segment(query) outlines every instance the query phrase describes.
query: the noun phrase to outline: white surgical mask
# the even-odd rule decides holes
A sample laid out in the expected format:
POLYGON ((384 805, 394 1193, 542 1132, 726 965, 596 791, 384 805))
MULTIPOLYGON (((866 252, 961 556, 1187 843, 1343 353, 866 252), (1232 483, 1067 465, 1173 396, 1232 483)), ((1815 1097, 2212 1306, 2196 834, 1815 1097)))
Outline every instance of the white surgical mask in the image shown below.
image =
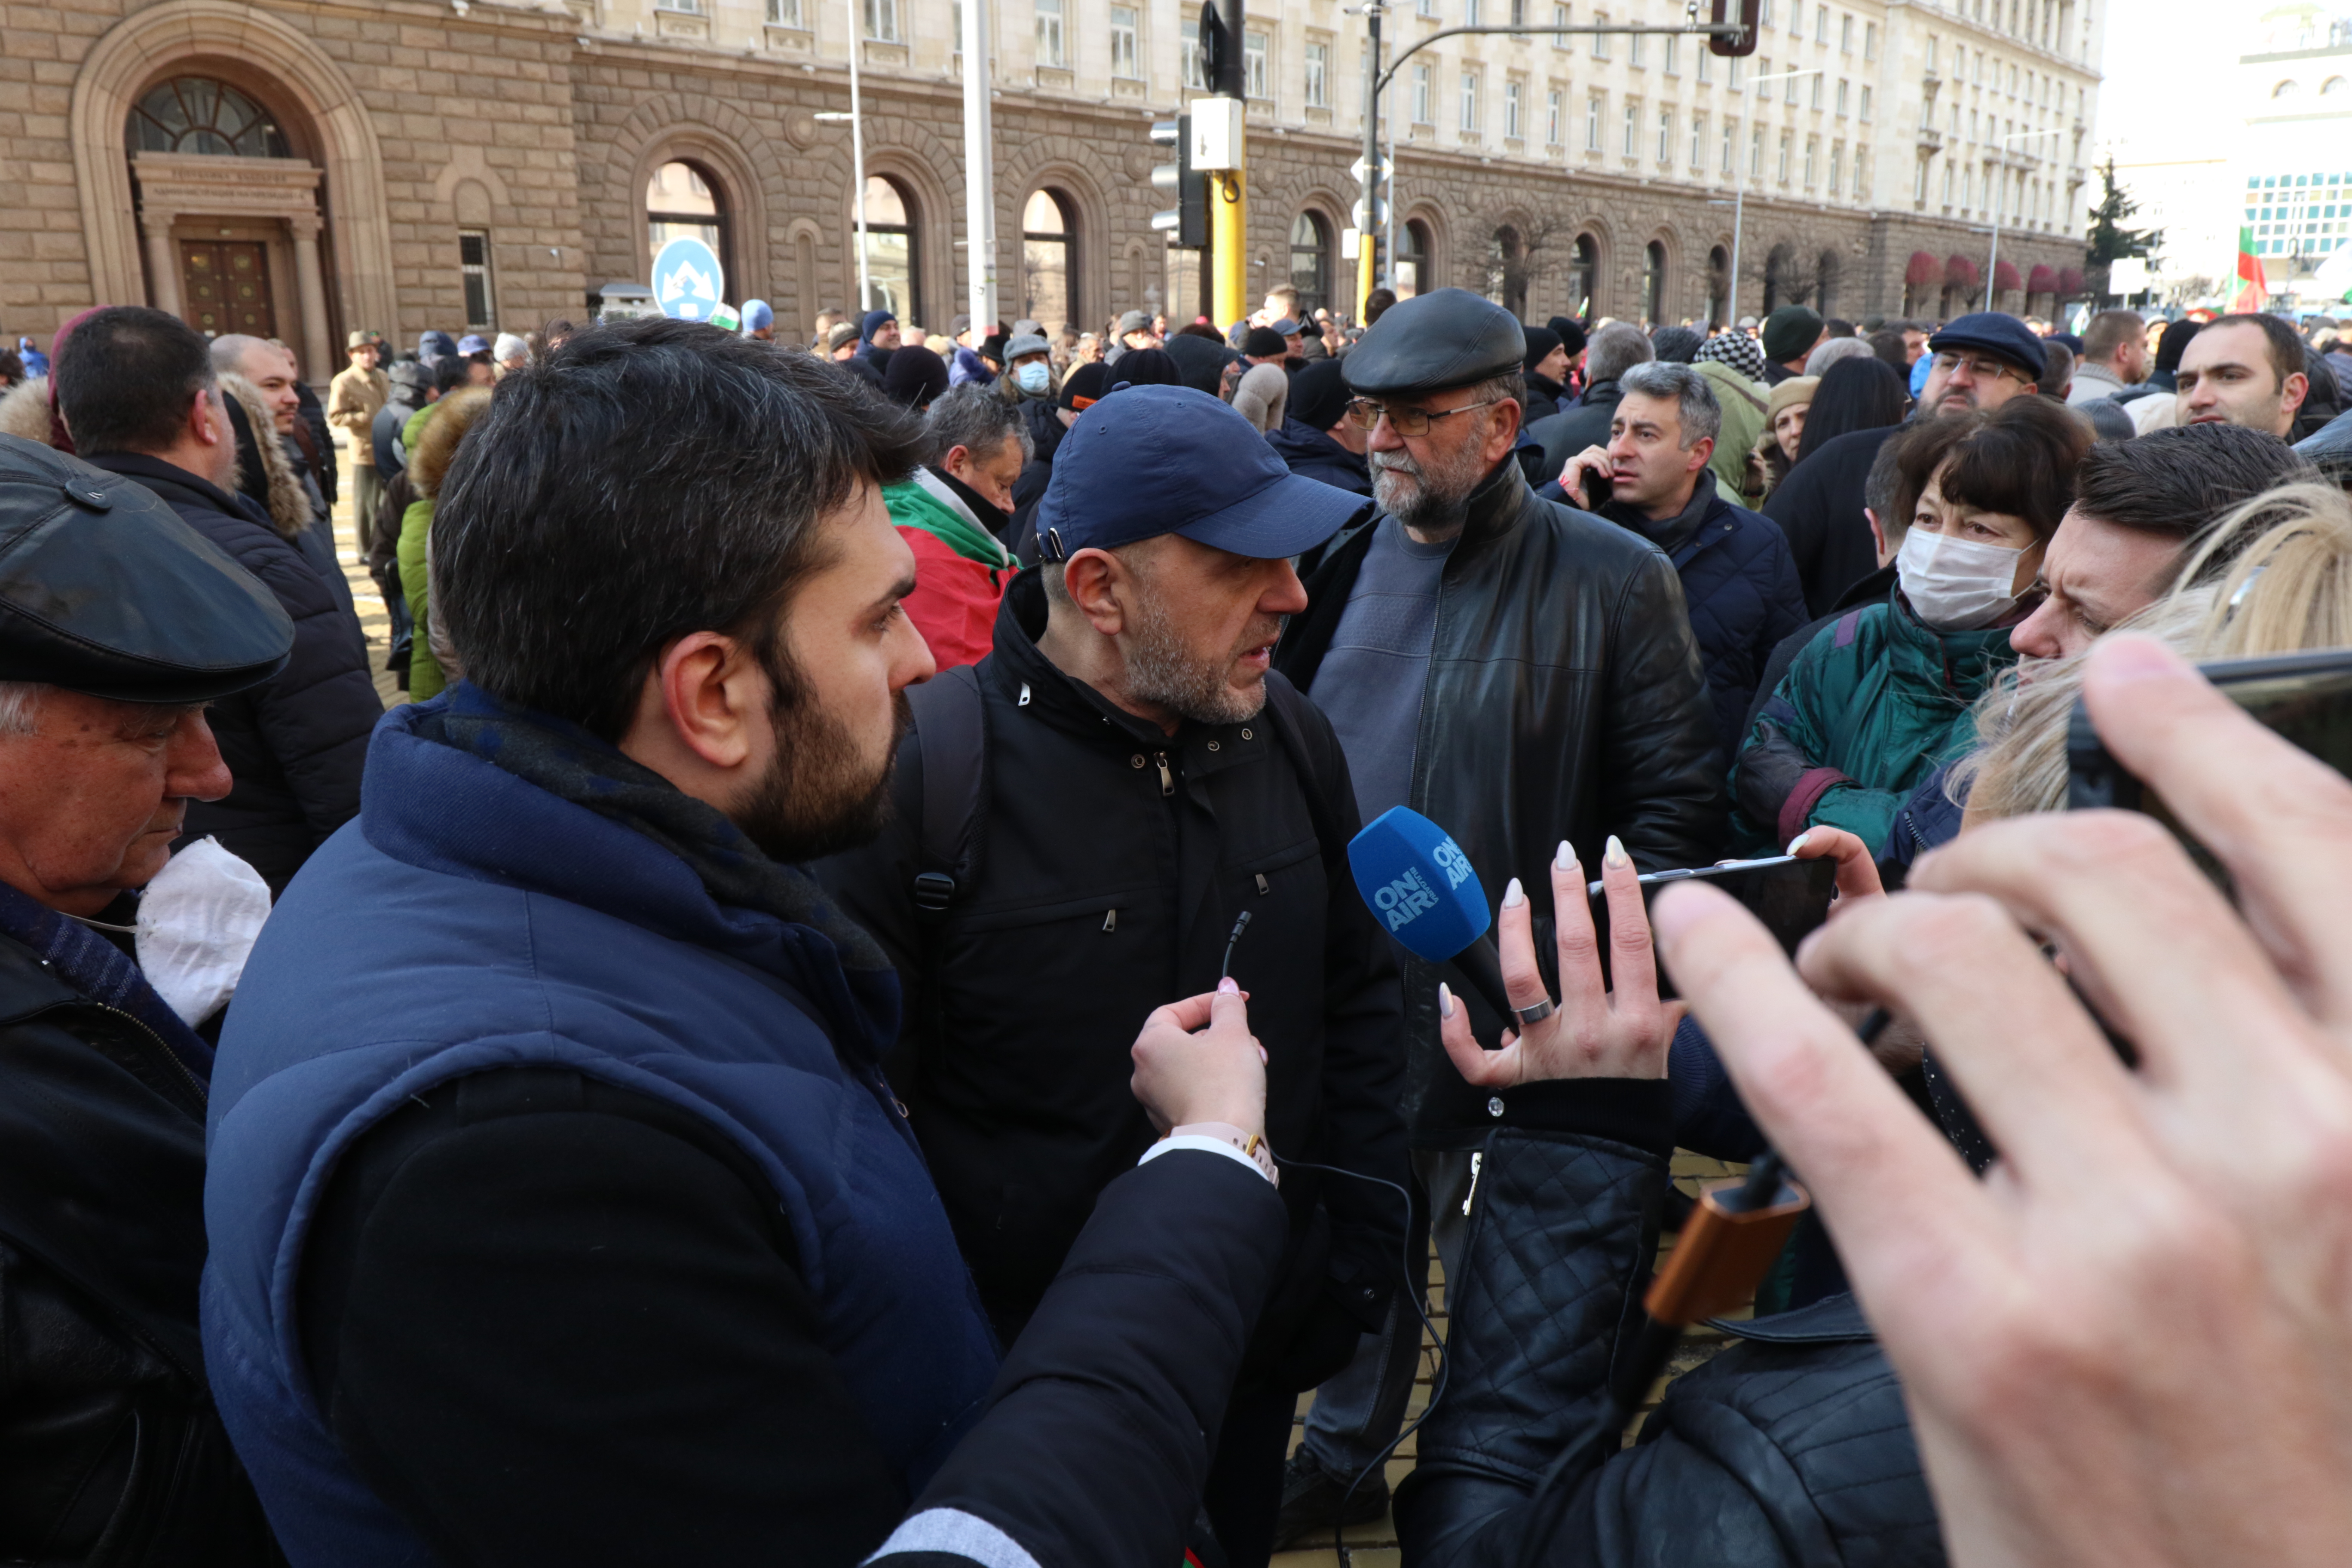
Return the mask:
POLYGON ((1920 620, 1930 628, 1944 633, 1987 627, 2014 608, 2018 601, 2013 589, 2022 552, 1916 529, 1907 532, 1895 561, 1902 590, 1920 620))
POLYGON ((1047 390, 1049 382, 1049 368, 1045 363, 1034 363, 1020 366, 1015 373, 1016 384, 1022 391, 1033 394, 1043 394, 1047 390))
POLYGON ((257 870, 209 837, 181 849, 148 884, 140 900, 135 942, 138 964, 160 997, 190 1026, 199 1024, 229 1001, 272 902, 268 885, 257 870))

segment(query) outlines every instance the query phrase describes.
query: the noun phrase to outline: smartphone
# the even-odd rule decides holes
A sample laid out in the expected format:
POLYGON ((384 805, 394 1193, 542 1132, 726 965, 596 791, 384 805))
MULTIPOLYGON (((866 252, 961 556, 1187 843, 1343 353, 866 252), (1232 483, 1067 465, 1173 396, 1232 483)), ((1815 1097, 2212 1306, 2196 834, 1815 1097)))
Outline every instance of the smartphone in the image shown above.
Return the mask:
MULTIPOLYGON (((1833 857, 1801 858, 1785 855, 1715 866, 1654 872, 1640 876, 1645 904, 1663 888, 1683 881, 1706 881, 1730 894, 1759 919, 1791 958, 1804 937, 1825 923, 1834 892, 1836 866, 1833 857)), ((1609 918, 1603 881, 1590 882, 1588 892, 1605 972, 1609 955, 1609 918)), ((1676 994, 1662 965, 1658 974, 1660 997, 1669 998, 1676 994)))
POLYGON ((1596 510, 1612 499, 1613 489, 1612 479, 1606 470, 1588 468, 1583 477, 1581 496, 1570 498, 1588 510, 1596 510))
MULTIPOLYGON (((2338 772, 2352 777, 2352 649, 2338 648, 2200 663, 2200 673, 2265 726, 2338 772)), ((2226 888, 2229 880, 2217 862, 2179 824, 2158 798, 2107 752, 2079 700, 2068 721, 2068 809, 2117 808, 2141 811, 2162 821, 2183 843, 2198 864, 2226 888)))

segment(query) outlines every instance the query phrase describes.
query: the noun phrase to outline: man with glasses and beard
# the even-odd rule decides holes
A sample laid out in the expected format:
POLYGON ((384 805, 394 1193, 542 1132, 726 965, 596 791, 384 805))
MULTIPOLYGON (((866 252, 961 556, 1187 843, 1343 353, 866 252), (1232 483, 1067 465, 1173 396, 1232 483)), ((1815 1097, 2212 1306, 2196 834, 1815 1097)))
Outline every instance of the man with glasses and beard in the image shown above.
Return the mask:
POLYGON ((1238 412, 1189 387, 1135 385, 1113 392, 1082 414, 1063 442, 1035 521, 1044 563, 1013 579, 998 615, 992 655, 914 692, 915 731, 899 755, 897 818, 875 843, 817 868, 837 900, 877 939, 906 983, 907 1021, 889 1066, 991 1320, 1008 1341, 1022 1331, 1108 1183, 1151 1142, 1152 1129, 1129 1092, 1128 1042, 1163 994, 1210 990, 1227 973, 1249 997, 1252 1027, 1267 1049, 1266 1131, 1290 1216, 1290 1246, 1219 1436, 1204 1508, 1234 1568, 1266 1563, 1297 1395, 1343 1364, 1396 1291, 1406 1218, 1397 1192, 1292 1164, 1301 1161, 1406 1183, 1400 1003, 1394 961, 1344 864, 1359 820, 1345 759, 1328 721, 1268 665, 1283 620, 1307 605, 1291 561, 1370 509, 1370 500, 1291 473, 1238 412))
MULTIPOLYGON (((1524 333, 1510 314, 1472 292, 1449 289, 1418 296, 1388 310, 1342 361, 1368 442, 1379 517, 1329 544, 1306 570, 1306 610, 1293 615, 1275 664, 1332 720, 1366 820, 1405 804, 1452 833, 1493 895, 1517 885, 1537 902, 1538 952, 1550 952, 1549 868, 1570 856, 1594 879, 1603 854, 1628 856, 1643 870, 1706 865, 1719 856, 1726 830, 1722 758, 1679 580, 1671 561, 1648 541, 1585 512, 1537 499, 1512 457, 1522 420, 1524 333)), ((1319 1390, 1305 1443, 1286 1479, 1281 1537, 1293 1541, 1328 1528, 1353 1477, 1371 1466, 1399 1429, 1418 1356, 1419 1331, 1409 1303, 1400 1301, 1341 1378, 1319 1390)), ((1441 1256, 1459 1246, 1475 1145, 1498 1110, 1451 1067, 1439 1037, 1438 971, 1403 955, 1407 1066, 1405 1111, 1441 1256)), ((1376 1471, 1356 1489, 1347 1517, 1379 1516, 1387 1491, 1376 1471)), ((1457 983, 1482 1037, 1496 1037, 1506 1025, 1457 983)))
POLYGON ((222 1415, 295 1568, 415 1563, 954 1565, 1181 1561, 1244 1345, 1286 1251, 1290 1227, 1264 1149, 1265 1072, 1243 999, 1196 964, 1197 994, 1132 1018, 1113 1056, 1143 1137, 1103 1183, 1071 1262, 1002 1356, 881 1059, 901 1010, 888 960, 794 862, 870 837, 886 808, 907 688, 934 668, 903 607, 916 568, 878 494, 918 458, 919 426, 818 362, 710 327, 656 318, 587 330, 504 380, 440 487, 433 542, 436 609, 467 674, 441 699, 400 708, 374 733, 363 810, 298 874, 251 955, 212 1079, 203 1356, 222 1415))

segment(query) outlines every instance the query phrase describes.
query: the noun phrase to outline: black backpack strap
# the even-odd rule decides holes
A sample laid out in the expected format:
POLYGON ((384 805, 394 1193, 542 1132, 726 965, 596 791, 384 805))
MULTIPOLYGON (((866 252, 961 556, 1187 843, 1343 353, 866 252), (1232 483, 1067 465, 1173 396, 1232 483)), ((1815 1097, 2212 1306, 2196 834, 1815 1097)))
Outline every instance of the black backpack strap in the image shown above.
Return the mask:
POLYGON ((975 666, 952 668, 908 691, 920 762, 921 801, 917 873, 911 893, 920 921, 932 923, 943 915, 959 889, 970 882, 976 862, 976 828, 982 810, 985 776, 986 731, 984 702, 975 666))

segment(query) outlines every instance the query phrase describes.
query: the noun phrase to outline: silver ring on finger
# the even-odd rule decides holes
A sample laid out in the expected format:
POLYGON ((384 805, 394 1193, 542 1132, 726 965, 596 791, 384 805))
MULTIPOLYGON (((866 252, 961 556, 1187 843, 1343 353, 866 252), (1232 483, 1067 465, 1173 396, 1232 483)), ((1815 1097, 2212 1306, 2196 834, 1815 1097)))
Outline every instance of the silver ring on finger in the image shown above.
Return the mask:
POLYGON ((1551 999, 1547 998, 1526 1008, 1517 1008, 1513 1011, 1522 1032, 1531 1026, 1551 1016, 1557 1010, 1551 999))

